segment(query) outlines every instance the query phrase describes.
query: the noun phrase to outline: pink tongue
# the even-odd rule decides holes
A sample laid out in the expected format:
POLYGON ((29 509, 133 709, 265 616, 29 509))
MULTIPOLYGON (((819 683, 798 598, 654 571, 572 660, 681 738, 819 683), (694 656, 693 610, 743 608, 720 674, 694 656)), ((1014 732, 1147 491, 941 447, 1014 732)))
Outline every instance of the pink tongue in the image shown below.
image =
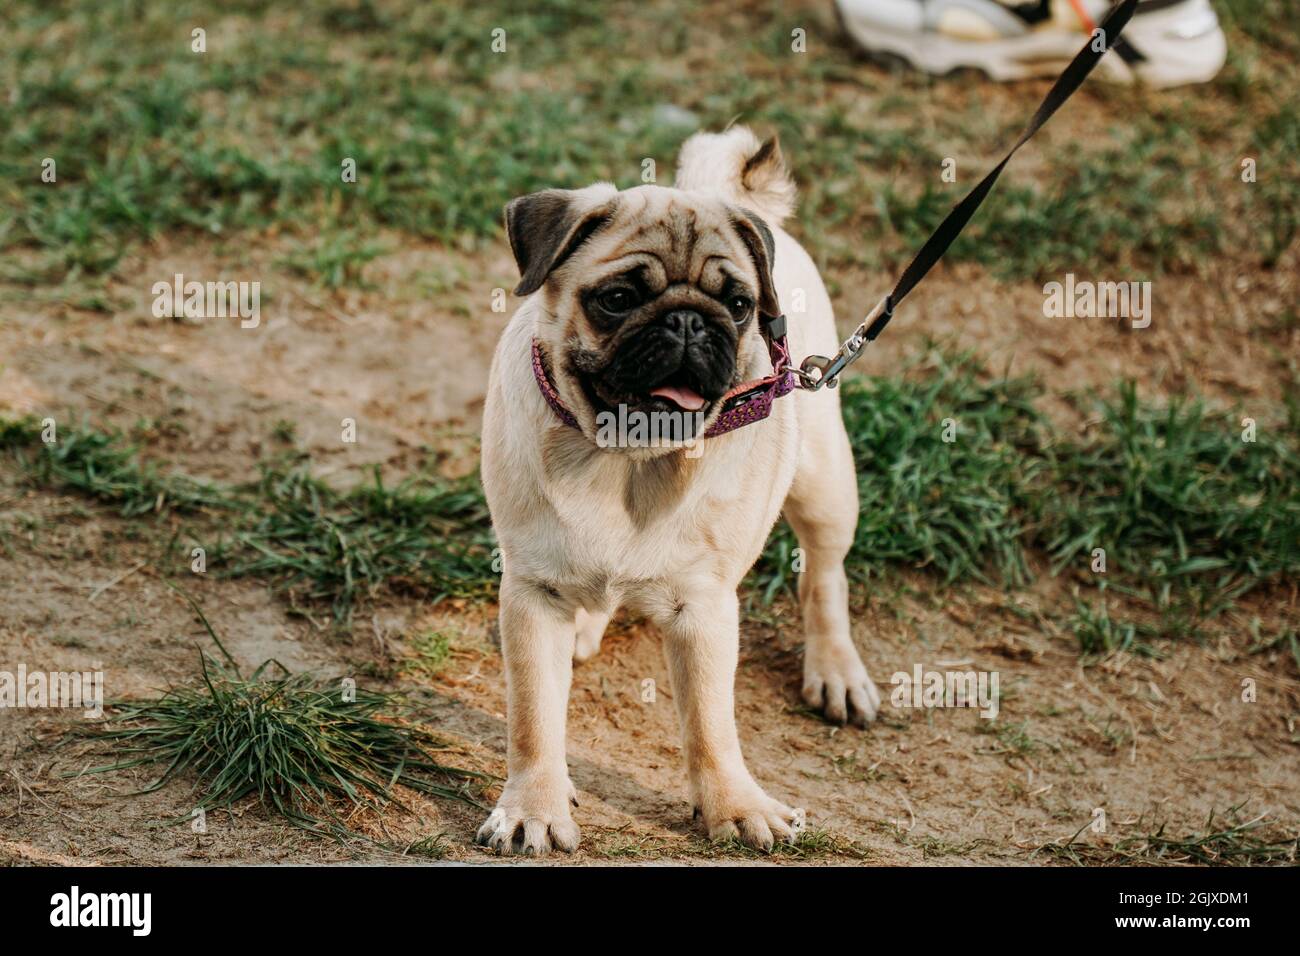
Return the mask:
POLYGON ((674 386, 660 386, 651 391, 651 396, 663 397, 674 403, 685 410, 694 411, 703 408, 706 403, 704 398, 691 389, 674 386))

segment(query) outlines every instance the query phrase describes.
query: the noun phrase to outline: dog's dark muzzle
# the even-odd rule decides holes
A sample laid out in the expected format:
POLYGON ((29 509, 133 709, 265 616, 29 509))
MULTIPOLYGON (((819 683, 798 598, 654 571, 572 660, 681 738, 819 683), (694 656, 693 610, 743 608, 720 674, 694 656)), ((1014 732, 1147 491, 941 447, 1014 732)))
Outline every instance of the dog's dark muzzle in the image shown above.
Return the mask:
POLYGON ((599 377, 604 391, 625 396, 643 396, 662 386, 677 386, 691 389, 709 401, 715 401, 723 396, 731 385, 735 370, 736 337, 725 330, 717 320, 711 320, 696 310, 678 309, 665 314, 659 319, 633 334, 617 351, 607 367, 599 377))

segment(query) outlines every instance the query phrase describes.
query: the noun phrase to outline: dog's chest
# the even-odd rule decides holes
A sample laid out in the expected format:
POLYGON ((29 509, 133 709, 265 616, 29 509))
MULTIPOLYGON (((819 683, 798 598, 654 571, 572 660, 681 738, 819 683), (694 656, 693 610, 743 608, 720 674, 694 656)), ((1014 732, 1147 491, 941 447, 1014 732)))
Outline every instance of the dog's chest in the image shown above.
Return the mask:
POLYGON ((547 577, 558 584, 573 583, 615 595, 633 595, 639 588, 703 574, 718 582, 736 583, 759 553, 789 485, 792 457, 780 447, 791 433, 785 428, 770 428, 727 443, 709 442, 702 455, 692 458, 683 453, 635 463, 618 454, 603 454, 564 475, 544 479, 544 496, 554 510, 551 522, 538 521, 532 540, 545 536, 538 555, 549 555, 547 577))
POLYGON ((694 460, 679 454, 637 463, 613 456, 593 468, 588 481, 574 481, 546 489, 558 517, 556 545, 580 576, 598 572, 616 582, 663 577, 682 567, 718 559, 725 534, 719 529, 753 525, 761 504, 747 493, 745 475, 726 474, 720 463, 694 460))

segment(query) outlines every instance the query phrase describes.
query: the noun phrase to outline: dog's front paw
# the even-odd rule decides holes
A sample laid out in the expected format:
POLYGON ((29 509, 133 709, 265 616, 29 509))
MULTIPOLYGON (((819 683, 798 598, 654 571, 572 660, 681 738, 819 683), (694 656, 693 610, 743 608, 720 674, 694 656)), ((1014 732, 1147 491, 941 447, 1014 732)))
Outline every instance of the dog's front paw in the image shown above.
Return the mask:
POLYGON ((845 647, 814 648, 811 644, 806 650, 802 696, 807 705, 822 712, 827 720, 841 724, 848 722, 864 727, 875 718, 880 706, 880 694, 852 644, 845 647))
POLYGON ((708 798, 700 799, 695 812, 702 819, 710 839, 716 841, 737 839, 749 847, 769 853, 776 842, 793 844, 804 825, 804 812, 789 807, 771 798, 756 784, 751 783, 708 798))
POLYGON ((579 844, 580 833, 570 814, 570 805, 577 805, 576 794, 566 779, 561 786, 514 786, 508 781, 496 807, 476 833, 475 842, 504 855, 543 856, 553 848, 568 853, 574 852, 579 844))

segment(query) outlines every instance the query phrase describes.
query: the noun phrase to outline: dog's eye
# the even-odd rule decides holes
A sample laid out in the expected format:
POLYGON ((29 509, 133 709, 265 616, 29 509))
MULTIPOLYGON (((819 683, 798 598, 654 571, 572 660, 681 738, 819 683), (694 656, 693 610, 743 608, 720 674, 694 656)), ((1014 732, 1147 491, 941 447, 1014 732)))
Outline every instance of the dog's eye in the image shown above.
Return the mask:
POLYGON ((602 292, 597 296, 596 300, 601 309, 608 313, 617 314, 625 313, 635 307, 640 302, 637 293, 629 287, 615 287, 602 292))
POLYGON ((741 295, 731 295, 726 301, 726 305, 734 320, 739 323, 747 318, 753 306, 752 300, 745 296, 741 295))

